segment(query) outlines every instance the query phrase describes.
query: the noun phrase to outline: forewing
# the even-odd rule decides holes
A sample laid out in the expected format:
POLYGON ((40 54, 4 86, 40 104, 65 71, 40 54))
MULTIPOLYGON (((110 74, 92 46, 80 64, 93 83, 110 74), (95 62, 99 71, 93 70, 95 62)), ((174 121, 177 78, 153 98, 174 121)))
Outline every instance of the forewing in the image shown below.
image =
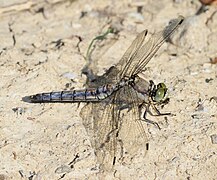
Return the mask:
POLYGON ((125 94, 123 95, 128 98, 129 108, 124 111, 126 112, 123 112, 122 121, 120 129, 119 138, 121 141, 123 145, 124 150, 130 157, 131 160, 133 156, 135 156, 139 149, 141 148, 144 153, 146 153, 147 149, 146 149, 148 142, 145 131, 144 126, 144 122, 142 122, 139 107, 139 103, 140 105, 141 101, 138 97, 138 95, 136 91, 132 88, 130 86, 125 86, 120 92, 119 91, 120 95, 119 97, 123 96, 121 94, 125 94))
POLYGON ((92 74, 94 71, 90 65, 90 62, 85 69, 85 71, 87 74, 87 76, 90 81, 87 82, 88 87, 92 87, 94 88, 100 86, 100 85, 109 84, 115 83, 120 80, 120 75, 117 75, 121 72, 123 74, 124 74, 126 69, 127 69, 130 64, 131 60, 136 54, 139 48, 142 44, 147 34, 147 30, 144 30, 144 31, 138 34, 136 38, 132 43, 116 66, 113 66, 106 71, 102 76, 97 76, 92 74), (92 77, 94 76, 95 78, 92 77), (87 73, 88 71, 89 73, 87 73))
POLYGON ((132 42, 130 46, 124 54, 121 59, 115 67, 122 73, 120 74, 119 75, 120 78, 124 75, 126 70, 128 69, 131 64, 132 60, 135 56, 137 53, 137 52, 143 43, 147 34, 147 32, 149 31, 145 30, 143 31, 137 35, 137 36, 133 42, 132 42))
MULTIPOLYGON (((143 41, 142 42, 139 47, 138 45, 137 48, 139 49, 135 50, 134 56, 130 56, 130 58, 125 65, 121 73, 121 77, 125 76, 129 76, 130 77, 133 75, 140 73, 155 54, 157 51, 161 46, 182 23, 184 19, 182 16, 180 16, 176 19, 174 19, 170 21, 169 25, 164 28, 164 30, 154 34, 152 36, 144 45, 142 45, 143 41)), ((138 38, 137 36, 136 40, 138 38)))

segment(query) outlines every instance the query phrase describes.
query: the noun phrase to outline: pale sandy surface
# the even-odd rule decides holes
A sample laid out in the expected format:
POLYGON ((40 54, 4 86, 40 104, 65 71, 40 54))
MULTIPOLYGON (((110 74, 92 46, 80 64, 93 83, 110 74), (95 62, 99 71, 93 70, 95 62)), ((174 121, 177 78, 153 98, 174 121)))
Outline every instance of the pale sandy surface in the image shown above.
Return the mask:
POLYGON ((153 126, 145 124, 150 145, 148 153, 144 156, 143 147, 138 151, 131 163, 117 167, 117 172, 105 173, 103 178, 136 179, 217 179, 217 144, 211 141, 211 136, 217 134, 217 64, 211 64, 209 59, 217 57, 217 10, 216 6, 208 7, 207 11, 197 16, 195 14, 200 7, 200 3, 196 1, 179 0, 145 1, 141 3, 137 1, 95 1, 91 0, 69 1, 40 1, 36 4, 23 1, 6 1, 0 0, 0 7, 0 108, 0 179, 69 179, 98 179, 97 163, 89 140, 79 114, 83 104, 53 104, 29 104, 21 101, 22 97, 34 93, 66 89, 66 83, 69 88, 83 88, 86 80, 85 76, 80 73, 85 64, 84 58, 88 45, 93 37, 104 32, 111 25, 119 30, 118 35, 109 35, 107 39, 98 44, 92 58, 97 60, 96 71, 100 74, 118 61, 137 33, 147 28, 152 32, 162 29, 170 20, 181 14, 187 18, 184 25, 172 40, 173 45, 166 42, 148 66, 147 76, 157 82, 165 82, 169 89, 170 102, 161 110, 165 112, 172 112, 175 116, 151 118, 159 123, 162 128, 160 131, 153 126), (55 42, 61 39, 64 44, 63 46, 57 47, 55 42), (142 13, 137 12, 137 5, 143 6, 142 13), (70 168, 69 162, 74 166, 70 168), (81 17, 83 11, 85 16, 81 17))

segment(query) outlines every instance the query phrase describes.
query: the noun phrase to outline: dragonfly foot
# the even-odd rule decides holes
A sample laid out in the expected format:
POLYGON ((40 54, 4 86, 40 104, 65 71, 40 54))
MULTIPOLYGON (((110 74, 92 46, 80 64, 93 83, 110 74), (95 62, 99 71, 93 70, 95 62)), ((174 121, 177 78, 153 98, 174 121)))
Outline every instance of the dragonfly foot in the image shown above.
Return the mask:
POLYGON ((161 130, 161 129, 158 123, 153 121, 146 118, 144 118, 143 121, 144 121, 155 126, 160 130, 161 130))

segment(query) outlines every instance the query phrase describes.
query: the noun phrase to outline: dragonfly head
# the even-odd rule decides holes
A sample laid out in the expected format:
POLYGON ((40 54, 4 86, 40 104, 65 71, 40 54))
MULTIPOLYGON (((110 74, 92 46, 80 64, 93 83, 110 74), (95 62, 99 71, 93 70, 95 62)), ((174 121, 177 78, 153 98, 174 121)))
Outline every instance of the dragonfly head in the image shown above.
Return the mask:
POLYGON ((169 99, 166 97, 167 89, 166 85, 163 83, 159 83, 156 87, 152 95, 153 102, 154 101, 160 103, 162 103, 166 101, 167 100, 169 99))

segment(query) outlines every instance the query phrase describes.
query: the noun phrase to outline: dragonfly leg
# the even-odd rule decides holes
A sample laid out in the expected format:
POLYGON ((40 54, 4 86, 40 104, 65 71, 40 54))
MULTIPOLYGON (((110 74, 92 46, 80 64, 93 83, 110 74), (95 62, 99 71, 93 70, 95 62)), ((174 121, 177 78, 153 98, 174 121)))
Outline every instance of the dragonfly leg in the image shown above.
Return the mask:
POLYGON ((147 117, 147 113, 148 113, 153 116, 153 115, 150 110, 150 105, 145 105, 144 103, 140 105, 139 108, 140 110, 144 105, 145 107, 145 111, 143 115, 143 119, 142 120, 157 127, 159 130, 161 129, 158 123, 148 119, 147 119, 146 115, 147 117))
MULTIPOLYGON (((160 131, 161 129, 158 123, 149 119, 146 118, 146 113, 144 113, 143 118, 144 121, 150 124, 152 124, 158 128, 160 131)), ((147 111, 146 110, 146 112, 147 112, 147 111)))
POLYGON ((171 115, 171 113, 162 113, 158 110, 154 104, 151 104, 151 105, 153 109, 156 113, 155 115, 150 112, 149 114, 153 116, 160 116, 171 115))
POLYGON ((160 116, 171 115, 171 113, 161 113, 156 107, 153 102, 151 104, 151 101, 148 105, 144 103, 143 103, 138 107, 141 108, 144 106, 145 106, 145 111, 143 115, 143 120, 150 124, 156 125, 155 126, 159 129, 161 129, 158 123, 149 119, 147 119, 147 113, 151 115, 152 116, 160 116), (156 113, 157 114, 153 114, 150 109, 150 106, 156 113))

